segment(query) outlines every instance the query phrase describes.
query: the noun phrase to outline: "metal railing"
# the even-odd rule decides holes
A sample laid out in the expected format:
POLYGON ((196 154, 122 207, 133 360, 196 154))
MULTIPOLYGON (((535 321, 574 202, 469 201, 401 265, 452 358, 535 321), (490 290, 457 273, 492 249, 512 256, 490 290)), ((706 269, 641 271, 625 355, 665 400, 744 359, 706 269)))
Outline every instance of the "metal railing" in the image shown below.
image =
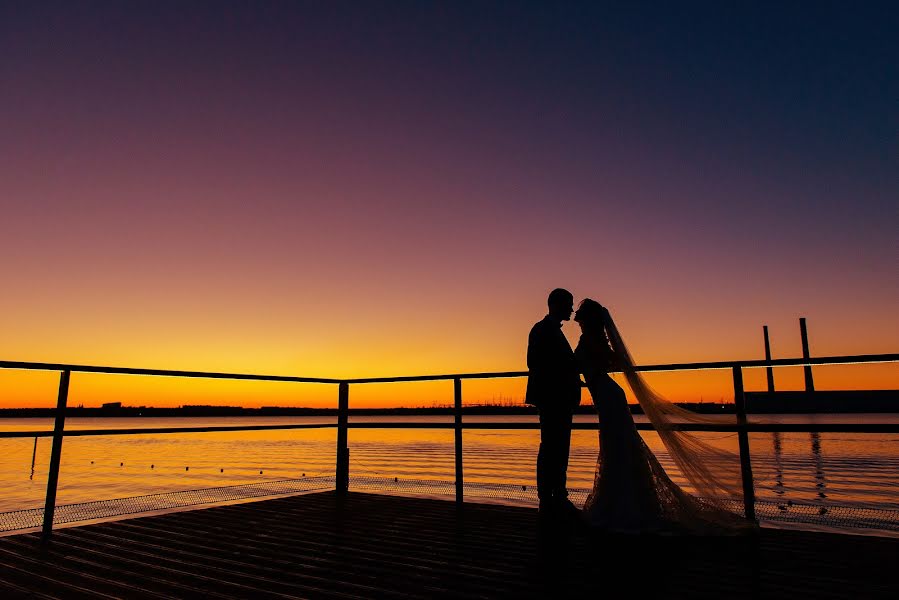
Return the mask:
MULTIPOLYGON (((0 369, 39 371, 60 371, 60 377, 53 431, 32 431, 0 432, 0 438, 53 436, 42 529, 42 539, 49 542, 52 532, 63 441, 64 437, 239 431, 280 430, 337 427, 335 486, 338 496, 347 495, 349 488, 349 461, 348 430, 352 428, 390 428, 453 429, 455 456, 455 499, 460 505, 464 500, 463 429, 538 429, 538 424, 493 422, 463 424, 462 380, 527 377, 527 371, 520 371, 342 379, 113 367, 13 361, 0 361, 0 369), (74 372, 193 378, 309 383, 338 385, 337 423, 154 428, 64 430, 71 374, 74 372), (454 406, 452 423, 388 422, 349 423, 350 386, 377 383, 436 381, 453 381, 454 406)), ((743 380, 743 369, 801 366, 809 373, 812 366, 899 362, 899 353, 825 357, 666 364, 640 366, 635 369, 642 372, 664 372, 727 369, 732 370, 736 423, 732 425, 679 424, 674 427, 687 431, 735 432, 738 436, 744 495, 744 509, 747 519, 755 521, 755 500, 748 432, 811 432, 899 433, 899 424, 770 424, 748 423, 743 380)), ((573 429, 598 429, 598 423, 574 423, 573 429)), ((650 423, 636 423, 639 430, 652 430, 650 423)))

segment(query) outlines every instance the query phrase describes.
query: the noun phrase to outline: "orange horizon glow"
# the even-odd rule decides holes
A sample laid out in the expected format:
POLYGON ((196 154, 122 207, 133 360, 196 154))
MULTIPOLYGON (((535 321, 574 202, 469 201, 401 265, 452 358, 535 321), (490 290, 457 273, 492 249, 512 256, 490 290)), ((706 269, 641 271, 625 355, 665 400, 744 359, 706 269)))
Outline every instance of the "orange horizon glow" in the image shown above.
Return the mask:
MULTIPOLYGON (((124 407, 179 407, 185 405, 240 406, 248 408, 271 407, 335 408, 337 404, 337 385, 324 383, 262 382, 256 381, 97 374, 74 372, 71 377, 67 406, 98 407, 107 402, 121 402, 124 407)), ((452 381, 428 381, 360 384, 350 384, 350 408, 434 407, 451 405, 453 401, 452 381)), ((719 370, 648 373, 646 378, 654 388, 674 402, 732 403, 733 388, 731 371, 719 370)), ((864 390, 897 389, 899 364, 881 364, 817 366, 813 370, 817 390, 864 390)), ((1 408, 52 408, 56 403, 59 375, 54 372, 7 371, 0 371, 1 408)), ((525 377, 490 380, 463 380, 463 405, 523 405, 525 377)), ((783 367, 774 369, 777 391, 804 390, 804 375, 801 367, 783 367)), ((744 384, 746 391, 763 391, 767 389, 765 370, 761 368, 744 369, 744 384)), ((613 375, 626 391, 629 402, 637 402, 620 375, 613 375)), ((591 404, 589 393, 585 388, 582 393, 582 406, 591 404)))

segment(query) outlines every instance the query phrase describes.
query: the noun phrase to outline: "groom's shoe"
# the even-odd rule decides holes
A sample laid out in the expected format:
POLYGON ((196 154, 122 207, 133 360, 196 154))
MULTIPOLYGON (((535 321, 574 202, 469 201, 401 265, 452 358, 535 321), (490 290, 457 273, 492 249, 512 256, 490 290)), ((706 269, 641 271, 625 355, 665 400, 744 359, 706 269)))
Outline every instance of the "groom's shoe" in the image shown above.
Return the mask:
POLYGON ((559 517, 559 503, 553 498, 540 499, 538 512, 538 516, 541 521, 546 522, 554 520, 559 517))
POLYGON ((581 510, 576 507, 566 496, 565 498, 561 498, 556 501, 556 509, 560 515, 568 519, 577 520, 581 518, 581 510))

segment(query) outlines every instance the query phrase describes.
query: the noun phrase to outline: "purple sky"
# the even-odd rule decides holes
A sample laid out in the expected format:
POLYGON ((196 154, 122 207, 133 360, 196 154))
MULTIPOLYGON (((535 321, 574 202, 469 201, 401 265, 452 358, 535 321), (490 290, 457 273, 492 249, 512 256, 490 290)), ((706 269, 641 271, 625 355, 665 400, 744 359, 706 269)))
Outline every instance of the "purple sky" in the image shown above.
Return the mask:
POLYGON ((102 2, 0 2, 0 246, 4 295, 0 299, 3 358, 343 376, 523 368, 526 331, 543 313, 546 292, 560 285, 609 305, 639 359, 648 362, 759 357, 761 324, 770 323, 777 355, 798 354, 797 317, 809 317, 814 352, 834 354, 896 351, 897 286, 897 12, 889 2, 640 5, 492 3, 102 2))

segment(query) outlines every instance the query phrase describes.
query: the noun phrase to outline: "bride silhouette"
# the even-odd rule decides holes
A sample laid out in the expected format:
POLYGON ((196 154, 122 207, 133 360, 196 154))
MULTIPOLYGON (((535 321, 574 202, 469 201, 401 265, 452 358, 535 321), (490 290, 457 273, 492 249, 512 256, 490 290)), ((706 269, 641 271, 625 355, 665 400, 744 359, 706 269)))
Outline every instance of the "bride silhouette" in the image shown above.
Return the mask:
POLYGON ((575 353, 598 414, 600 449, 593 488, 584 506, 584 514, 588 523, 603 530, 636 533, 666 533, 723 534, 752 531, 756 526, 725 507, 726 500, 742 499, 742 485, 738 455, 709 445, 688 432, 676 430, 675 422, 714 423, 718 421, 683 409, 667 401, 649 387, 638 372, 608 310, 593 299, 584 299, 573 317, 583 331, 575 353), (696 490, 697 495, 689 494, 672 481, 637 431, 622 388, 608 375, 609 371, 621 371, 674 462, 696 490))

